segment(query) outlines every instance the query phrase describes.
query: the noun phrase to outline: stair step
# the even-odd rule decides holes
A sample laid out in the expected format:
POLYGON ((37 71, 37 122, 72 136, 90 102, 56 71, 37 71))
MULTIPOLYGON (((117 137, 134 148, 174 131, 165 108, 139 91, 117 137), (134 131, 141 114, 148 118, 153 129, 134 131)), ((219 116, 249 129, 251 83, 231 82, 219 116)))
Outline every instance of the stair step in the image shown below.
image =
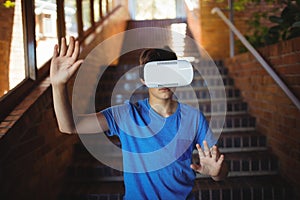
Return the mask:
MULTIPOLYGON (((227 103, 227 112, 236 111, 246 111, 248 108, 247 103, 243 102, 241 98, 239 97, 228 97, 226 98, 215 98, 209 99, 211 98, 203 99, 180 99, 180 102, 183 103, 187 104, 193 107, 198 108, 203 112, 207 112, 208 113, 212 111, 213 110, 223 110, 224 104, 227 103), (212 103, 213 105, 215 107, 212 107, 212 103)), ((101 97, 97 102, 100 105, 105 105, 104 102, 109 102, 113 105, 117 105, 122 104, 129 99, 126 95, 124 97, 122 94, 116 95, 113 97, 111 97, 111 94, 105 94, 107 95, 101 97)), ((130 96, 130 100, 131 102, 135 102, 149 97, 147 93, 135 93, 134 95, 130 96)))
POLYGON ((214 76, 204 76, 204 78, 200 77, 195 77, 191 84, 191 85, 193 88, 198 87, 204 87, 211 86, 209 87, 218 86, 222 86, 220 87, 229 86, 233 86, 234 84, 234 80, 228 77, 214 76))
POLYGON ((194 72, 195 74, 198 73, 202 75, 210 76, 215 75, 219 75, 223 76, 224 75, 228 75, 228 69, 224 67, 218 66, 217 67, 211 66, 206 66, 200 65, 197 63, 192 63, 192 64, 195 68, 194 72))
MULTIPOLYGON (((187 100, 186 99, 180 100, 180 102, 191 106, 198 109, 202 112, 203 112, 205 116, 214 115, 219 115, 224 114, 224 104, 227 103, 226 108, 227 106, 226 114, 231 115, 241 114, 245 114, 247 112, 248 108, 248 107, 247 103, 240 101, 240 98, 228 98, 226 99, 213 99, 189 100, 191 99, 187 100)), ((145 95, 145 96, 138 97, 140 96, 135 96, 130 99, 130 102, 138 102, 136 101, 149 97, 145 95)), ((107 96, 107 98, 103 98, 99 100, 96 102, 103 105, 102 101, 103 102, 111 102, 110 100, 110 96, 107 96)), ((121 98, 114 102, 112 102, 112 105, 117 105, 121 104, 125 102, 122 97, 121 98)), ((98 109, 101 110, 101 108, 98 109)))
MULTIPOLYGON (((230 172, 229 177, 236 176, 258 176, 274 174, 278 174, 278 163, 276 157, 273 155, 268 153, 268 151, 258 151, 254 152, 252 151, 250 152, 242 152, 226 153, 225 158, 230 172)), ((95 180, 108 179, 109 176, 112 180, 113 178, 123 176, 122 172, 111 168, 94 159, 86 161, 82 159, 80 161, 75 163, 69 167, 69 177, 77 178, 85 178, 89 180, 95 180)), ((194 163, 199 163, 199 157, 197 151, 194 151, 193 156, 194 163)), ((121 157, 119 157, 119 161, 122 161, 121 157)), ((224 153, 222 148, 220 151, 224 153)), ((204 176, 199 175, 200 178, 204 176)))
MULTIPOLYGON (((255 128, 243 128, 243 130, 238 130, 237 128, 227 129, 224 129, 218 141, 218 146, 223 153, 238 152, 258 151, 263 150, 267 150, 267 142, 265 136, 255 131, 255 128)), ((82 143, 74 144, 75 152, 75 158, 79 157, 79 158, 83 157, 82 154, 87 155, 93 158, 90 154, 86 148, 82 143)), ((87 143, 87 138, 85 144, 88 144, 90 147, 94 145, 99 146, 108 145, 105 141, 100 140, 97 136, 89 136, 91 137, 87 143)), ((120 148, 120 141, 115 138, 112 142, 120 148)), ((110 158, 114 157, 118 160, 121 155, 115 155, 109 154, 110 158)))
POLYGON ((75 164, 71 165, 68 170, 68 175, 69 179, 73 181, 76 179, 81 179, 85 178, 90 181, 94 180, 109 181, 113 181, 117 177, 122 177, 123 173, 120 171, 111 168, 101 163, 92 163, 88 165, 83 165, 75 164))
MULTIPOLYGON (((236 89, 230 88, 226 88, 226 86, 224 91, 224 88, 220 88, 213 90, 210 91, 206 90, 195 90, 175 93, 181 95, 177 97, 183 102, 195 103, 208 102, 214 101, 214 102, 218 101, 227 102, 225 101, 235 100, 240 97, 240 91, 236 89)), ((133 94, 132 91, 121 90, 123 91, 115 91, 114 95, 111 98, 111 92, 102 92, 102 98, 110 100, 113 105, 124 103, 127 100, 131 98, 139 99, 143 99, 148 96, 148 92, 136 90, 133 94), (136 97, 131 97, 134 96, 136 97)))
MULTIPOLYGON (((121 78, 114 77, 114 79, 100 79, 101 85, 102 92, 103 90, 112 88, 116 85, 116 81, 118 84, 118 88, 121 92, 123 90, 127 90, 131 91, 137 89, 141 84, 140 79, 138 75, 134 76, 126 76, 127 74, 123 77, 119 77, 121 78)), ((222 76, 216 75, 213 76, 203 75, 203 77, 199 75, 200 76, 195 76, 191 84, 191 87, 200 89, 204 88, 204 89, 208 86, 213 87, 217 87, 217 86, 221 87, 228 86, 233 86, 234 82, 233 79, 226 76, 222 76)), ((178 87, 177 90, 182 90, 182 87, 178 87)))
MULTIPOLYGON (((197 86, 176 88, 175 94, 178 99, 193 99, 200 98, 198 99, 213 98, 224 98, 228 97, 230 98, 235 97, 239 97, 240 96, 240 92, 231 85, 225 85, 227 86, 219 85, 210 85, 209 88, 205 85, 199 85, 197 86)), ((127 99, 133 95, 139 95, 148 96, 148 90, 144 87, 142 87, 140 83, 128 84, 130 83, 123 83, 118 85, 118 86, 114 88, 112 86, 106 87, 108 88, 101 87, 101 95, 106 95, 111 96, 112 92, 112 88, 115 90, 113 91, 115 96, 120 95, 121 95, 128 98, 127 99)), ((100 90, 99 93, 100 95, 100 90)))
MULTIPOLYGON (((267 150, 267 142, 265 136, 256 132, 254 128, 243 128, 243 131, 236 128, 229 129, 227 128, 223 130, 218 141, 218 146, 222 151, 223 153, 238 152, 256 151, 263 150, 267 150)), ((75 158, 80 156, 82 154, 91 155, 86 148, 82 143, 74 144, 75 152, 75 158)), ((99 147, 100 146, 107 145, 107 143, 98 138, 97 140, 92 138, 88 142, 86 138, 86 144, 89 144, 89 148, 94 145, 99 147)), ((113 143, 120 147, 119 140, 113 141, 113 143)), ((117 158, 121 155, 115 155, 112 154, 108 155, 112 158, 115 157, 117 158)))
POLYGON ((244 131, 255 130, 255 118, 246 114, 237 114, 235 115, 230 115, 226 116, 222 115, 210 116, 206 116, 206 118, 210 125, 210 127, 213 131, 214 132, 219 132, 219 134, 221 130, 217 130, 219 129, 222 127, 223 127, 222 132, 228 132, 232 131, 233 132, 240 131, 244 131))
MULTIPOLYGON (((293 198, 291 190, 286 182, 281 177, 273 175, 274 176, 245 177, 235 177, 227 178, 226 180, 217 182, 209 178, 196 179, 194 188, 193 189, 193 194, 195 195, 195 199, 204 200, 284 200, 293 198)), ((122 199, 122 195, 124 194, 124 186, 122 181, 117 182, 115 181, 107 181, 105 182, 79 182, 68 184, 68 188, 64 189, 60 199, 68 200, 69 199, 75 200, 80 199, 82 200, 87 199, 122 199)))
POLYGON ((218 143, 218 147, 222 150, 223 153, 238 152, 252 151, 263 150, 267 150, 267 143, 266 138, 265 136, 254 131, 246 131, 242 132, 231 132, 223 133, 219 139, 218 143))
POLYGON ((122 197, 124 193, 124 186, 123 181, 115 182, 117 181, 103 181, 99 182, 77 182, 69 183, 65 184, 68 185, 62 190, 62 194, 60 195, 60 199, 63 200, 84 200, 84 199, 88 200, 95 199, 100 200, 104 199, 111 200, 122 200, 122 197))
POLYGON ((195 195, 196 199, 203 200, 285 200, 293 198, 291 190, 288 185, 281 177, 277 176, 261 176, 259 177, 237 177, 229 178, 223 181, 215 182, 210 179, 198 179, 193 190, 195 195))
MULTIPOLYGON (((226 75, 228 74, 228 69, 223 66, 222 62, 215 63, 211 61, 205 60, 201 60, 196 62, 194 61, 190 61, 195 68, 194 69, 195 72, 200 72, 201 74, 210 75, 215 75, 217 72, 217 74, 226 75)), ((135 73, 135 71, 129 72, 129 70, 130 70, 138 66, 139 65, 129 64, 121 64, 117 66, 109 66, 104 73, 105 73, 105 76, 102 77, 108 77, 108 79, 109 79, 122 76, 123 74, 127 73, 129 77, 133 74, 135 73)))
MULTIPOLYGON (((278 162, 275 156, 271 154, 266 151, 257 151, 255 152, 244 152, 236 153, 238 152, 232 153, 226 153, 225 156, 226 163, 228 164, 228 168, 230 173, 229 176, 251 176, 277 174, 278 172, 278 162)), ((199 163, 199 156, 197 151, 194 151, 193 156, 193 162, 195 163, 199 163)))

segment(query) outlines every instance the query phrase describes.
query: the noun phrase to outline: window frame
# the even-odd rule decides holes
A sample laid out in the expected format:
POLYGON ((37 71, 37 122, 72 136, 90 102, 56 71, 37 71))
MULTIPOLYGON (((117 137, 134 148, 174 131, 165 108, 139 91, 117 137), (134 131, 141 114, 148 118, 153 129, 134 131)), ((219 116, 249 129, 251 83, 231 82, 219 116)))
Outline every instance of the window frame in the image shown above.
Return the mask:
MULTIPOLYGON (((36 65, 37 65, 36 56, 35 23, 35 15, 34 11, 35 5, 35 0, 21 0, 22 8, 23 35, 24 43, 25 75, 25 79, 22 81, 15 87, 11 89, 4 95, 0 97, 0 121, 3 121, 16 106, 27 96, 30 91, 49 75, 50 69, 51 58, 38 69, 36 65)), ((108 1, 106 0, 99 0, 99 8, 100 20, 97 22, 95 22, 94 17, 94 0, 90 0, 91 20, 92 27, 83 32, 82 5, 82 0, 76 0, 77 14, 78 36, 77 40, 81 43, 106 19, 116 10, 120 7, 120 5, 115 7, 104 16, 102 16, 102 9, 101 7, 102 1, 108 1)), ((65 14, 64 11, 64 0, 56 0, 57 10, 57 32, 58 44, 60 44, 60 38, 66 36, 65 14)))
POLYGON ((101 5, 101 0, 91 0, 93 5, 93 13, 94 19, 93 17, 94 25, 95 25, 100 21, 102 20, 102 16, 101 12, 102 14, 101 5), (99 16, 99 20, 97 21, 95 21, 95 1, 98 1, 99 4, 97 9, 99 16))

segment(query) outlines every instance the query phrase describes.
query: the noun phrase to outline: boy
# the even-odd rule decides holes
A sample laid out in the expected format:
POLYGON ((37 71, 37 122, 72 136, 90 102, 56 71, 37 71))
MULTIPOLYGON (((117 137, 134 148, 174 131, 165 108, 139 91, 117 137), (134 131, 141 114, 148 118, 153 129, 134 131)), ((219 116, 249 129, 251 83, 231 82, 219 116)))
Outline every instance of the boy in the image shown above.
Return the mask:
MULTIPOLYGON (((134 104, 128 103, 121 105, 108 108, 96 114, 98 120, 102 130, 92 123, 92 119, 94 115, 87 114, 78 116, 76 127, 89 133, 95 133, 104 132, 109 136, 115 135, 119 137, 122 145, 123 157, 125 192, 124 199, 193 199, 192 190, 195 178, 195 171, 202 174, 211 176, 216 181, 221 180, 227 176, 227 169, 224 160, 224 156, 219 153, 218 148, 214 145, 214 141, 210 139, 211 134, 204 116, 197 110, 187 105, 180 103, 172 99, 175 88, 149 88, 149 98, 141 100, 134 104), (199 151, 200 164, 192 164, 192 152, 195 146, 199 151), (164 152, 158 156, 157 152, 164 152), (199 144, 203 144, 202 149, 199 144), (144 155, 148 156, 147 160, 144 155), (129 152, 133 154, 125 153, 129 152)), ((65 38, 62 39, 60 53, 58 53, 58 45, 55 46, 53 58, 51 64, 50 75, 53 91, 53 95, 54 107, 60 131, 69 134, 76 133, 76 129, 72 116, 72 111, 70 103, 68 99, 66 83, 79 67, 83 60, 77 60, 79 52, 79 44, 71 36, 69 46, 67 47, 65 38)), ((140 55, 140 65, 152 61, 173 60, 177 59, 175 53, 161 49, 147 49, 140 55)), ((143 83, 143 76, 141 80, 143 83)))

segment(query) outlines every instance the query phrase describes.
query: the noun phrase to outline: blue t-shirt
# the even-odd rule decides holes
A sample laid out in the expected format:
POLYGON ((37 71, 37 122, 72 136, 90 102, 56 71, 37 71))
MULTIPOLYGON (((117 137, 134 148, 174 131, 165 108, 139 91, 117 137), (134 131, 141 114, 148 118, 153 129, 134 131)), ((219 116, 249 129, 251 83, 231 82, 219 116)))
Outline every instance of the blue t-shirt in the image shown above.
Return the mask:
POLYGON ((122 148, 124 173, 125 191, 124 199, 132 200, 139 199, 193 199, 191 192, 194 185, 195 173, 190 167, 192 160, 192 152, 198 142, 201 146, 205 139, 211 147, 217 142, 213 137, 206 120, 202 113, 198 110, 185 104, 178 103, 177 110, 170 117, 163 117, 157 113, 151 108, 147 98, 134 104, 129 102, 122 105, 111 107, 102 111, 108 123, 109 129, 106 133, 108 136, 117 135, 120 139, 122 148))

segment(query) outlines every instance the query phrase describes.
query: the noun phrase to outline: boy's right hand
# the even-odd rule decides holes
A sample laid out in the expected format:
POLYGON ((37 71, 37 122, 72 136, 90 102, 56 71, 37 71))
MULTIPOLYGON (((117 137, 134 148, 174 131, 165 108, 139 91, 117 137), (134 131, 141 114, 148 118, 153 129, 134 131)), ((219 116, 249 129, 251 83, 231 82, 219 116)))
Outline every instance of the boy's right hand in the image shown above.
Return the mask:
POLYGON ((66 45, 66 39, 64 38, 61 39, 61 45, 60 52, 58 52, 58 45, 55 45, 54 50, 53 57, 51 61, 50 72, 50 76, 51 84, 54 85, 62 85, 66 84, 79 67, 83 61, 84 60, 77 60, 79 53, 80 49, 78 41, 75 41, 74 37, 70 37, 70 39, 69 46, 66 45))

